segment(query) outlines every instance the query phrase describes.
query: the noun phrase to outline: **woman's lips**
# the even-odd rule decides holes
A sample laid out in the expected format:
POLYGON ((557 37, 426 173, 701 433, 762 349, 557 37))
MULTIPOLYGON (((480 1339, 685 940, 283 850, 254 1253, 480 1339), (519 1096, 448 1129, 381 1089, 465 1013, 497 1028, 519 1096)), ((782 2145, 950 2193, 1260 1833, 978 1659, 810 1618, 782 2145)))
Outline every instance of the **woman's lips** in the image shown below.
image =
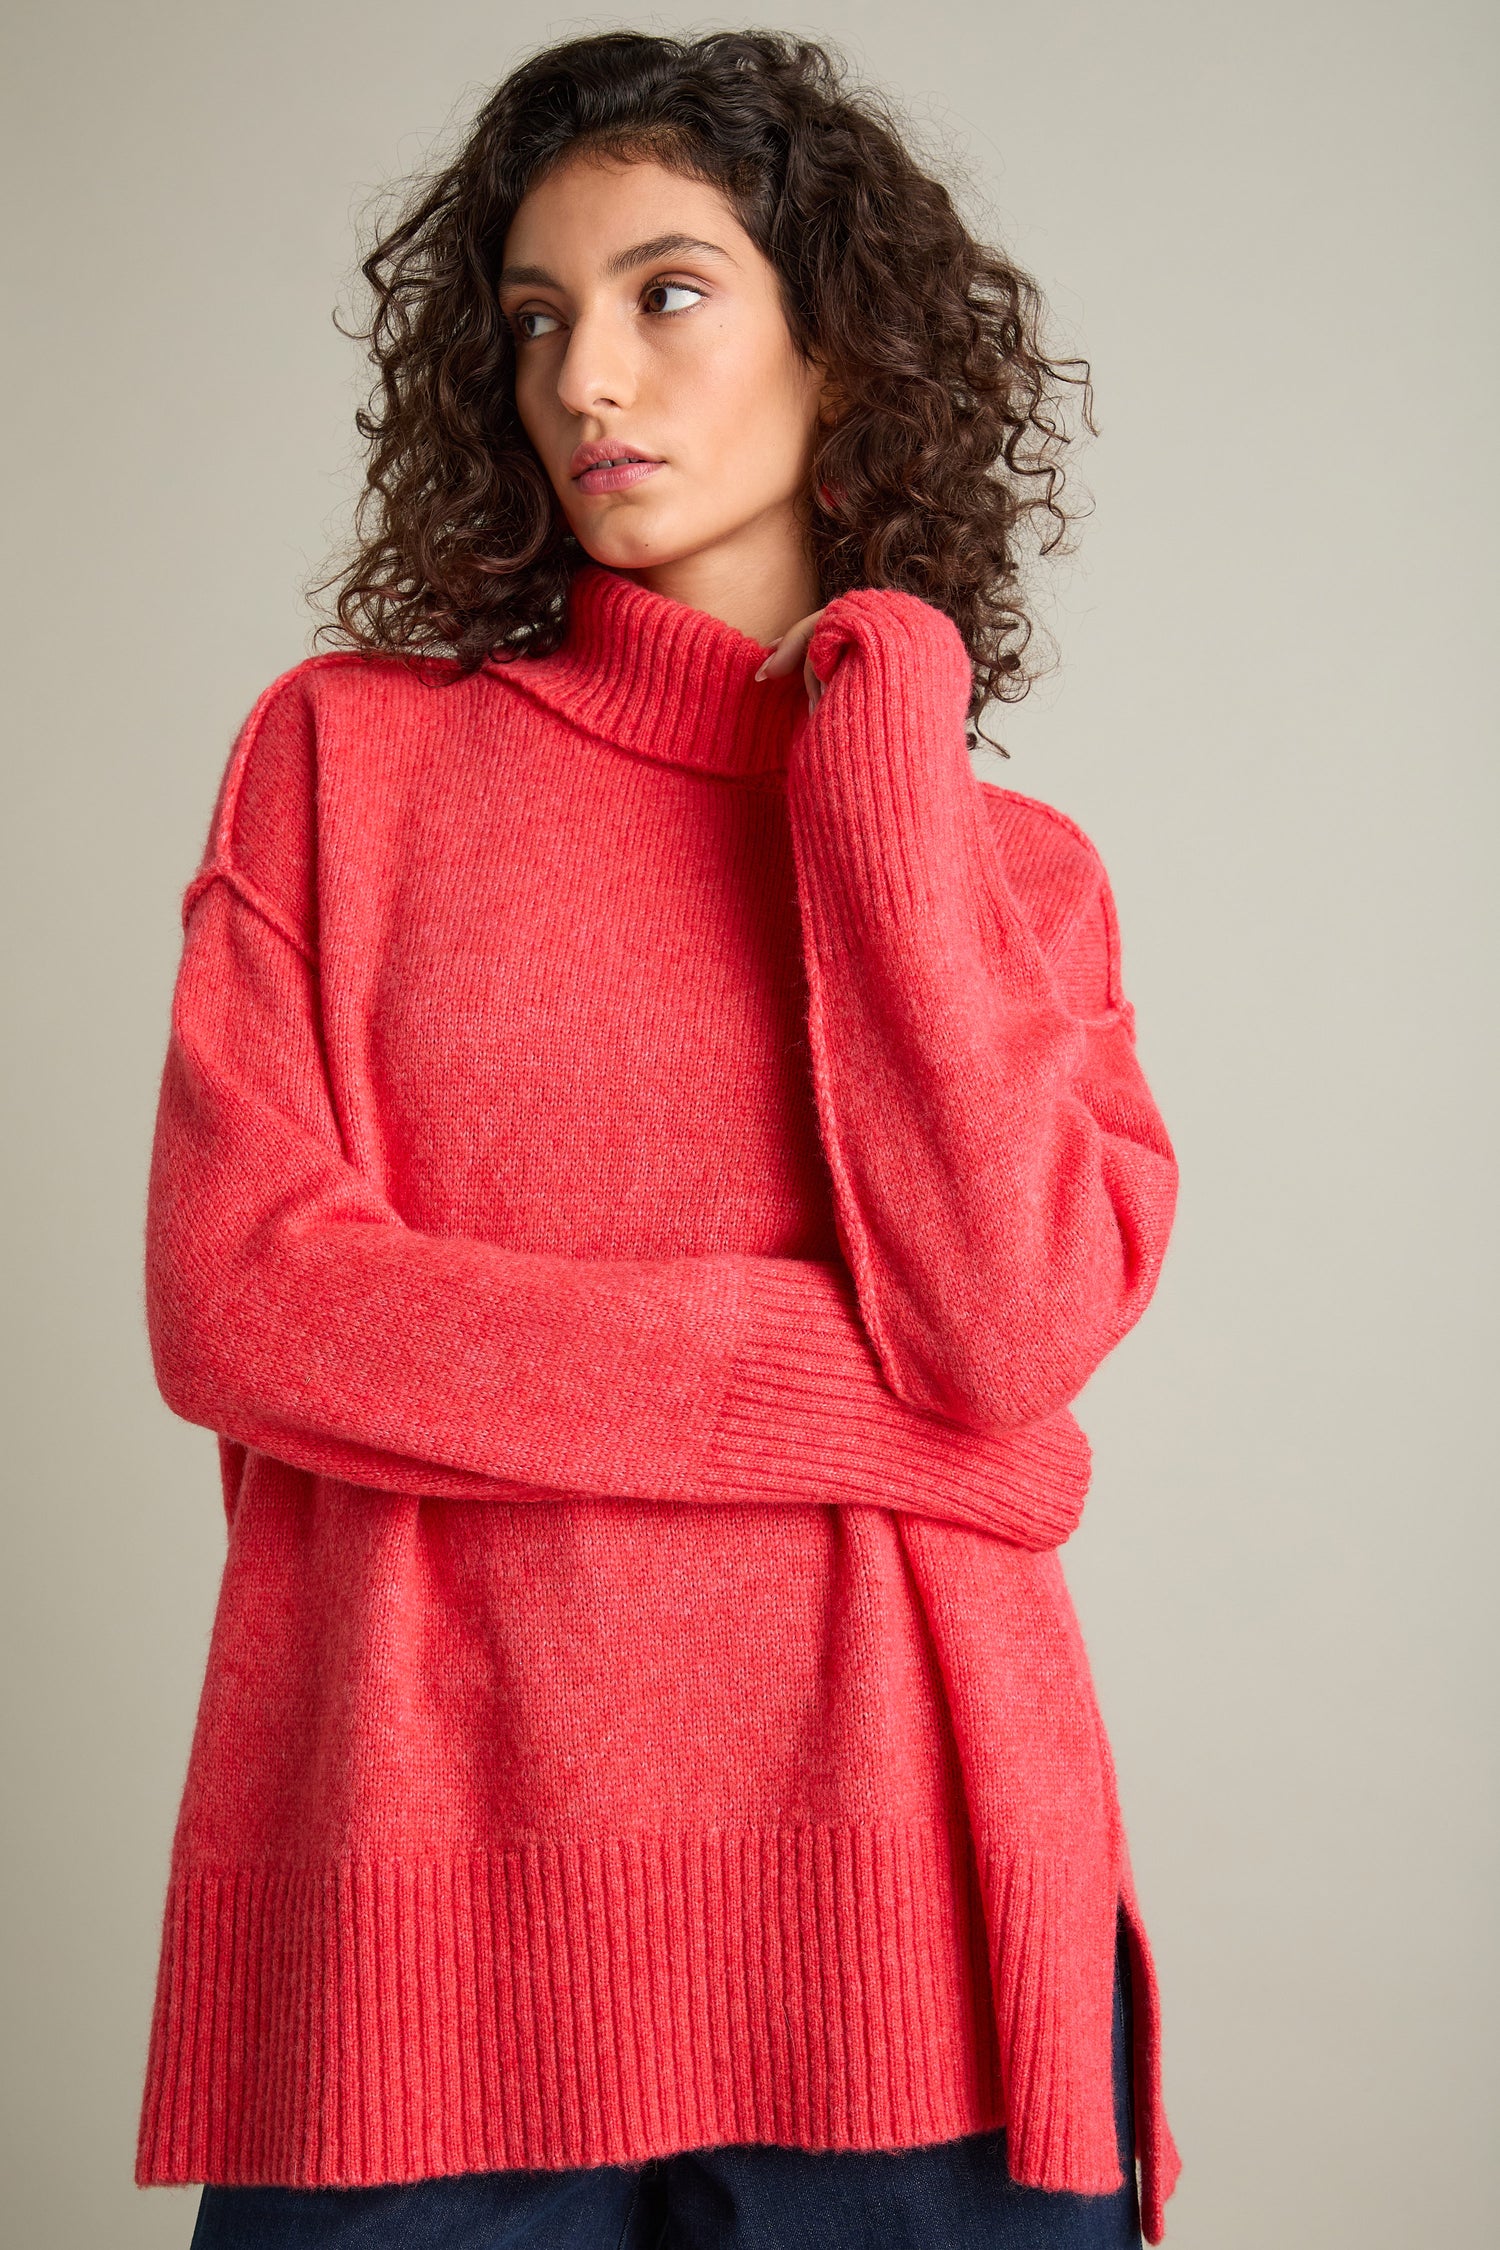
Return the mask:
POLYGON ((626 460, 614 466, 598 465, 586 471, 574 480, 577 490, 590 494, 606 493, 622 489, 638 482, 664 463, 656 461, 626 460))

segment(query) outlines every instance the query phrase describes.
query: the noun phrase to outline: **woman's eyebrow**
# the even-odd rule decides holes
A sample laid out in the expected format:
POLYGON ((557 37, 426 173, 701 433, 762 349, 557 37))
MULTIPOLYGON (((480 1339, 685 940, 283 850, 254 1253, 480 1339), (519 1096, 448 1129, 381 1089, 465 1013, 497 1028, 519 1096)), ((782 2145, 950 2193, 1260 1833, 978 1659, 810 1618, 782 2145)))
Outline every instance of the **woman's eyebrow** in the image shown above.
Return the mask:
MULTIPOLYGON (((636 266, 678 255, 693 254, 728 259, 730 255, 719 246, 678 233, 667 233, 614 253, 605 263, 603 271, 607 278, 615 278, 636 266)), ((503 267, 496 284, 497 289, 519 284, 561 287, 555 278, 544 266, 519 264, 503 267)))

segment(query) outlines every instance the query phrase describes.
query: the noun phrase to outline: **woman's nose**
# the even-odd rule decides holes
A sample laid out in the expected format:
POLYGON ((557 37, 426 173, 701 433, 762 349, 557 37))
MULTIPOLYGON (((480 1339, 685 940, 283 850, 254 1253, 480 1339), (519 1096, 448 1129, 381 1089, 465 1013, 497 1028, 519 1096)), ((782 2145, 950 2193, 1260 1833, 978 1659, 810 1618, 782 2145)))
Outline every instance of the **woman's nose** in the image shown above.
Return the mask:
POLYGON ((575 320, 558 374, 558 398, 570 413, 580 416, 594 415, 601 409, 627 410, 636 390, 628 340, 619 333, 618 325, 603 315, 582 315, 575 320))

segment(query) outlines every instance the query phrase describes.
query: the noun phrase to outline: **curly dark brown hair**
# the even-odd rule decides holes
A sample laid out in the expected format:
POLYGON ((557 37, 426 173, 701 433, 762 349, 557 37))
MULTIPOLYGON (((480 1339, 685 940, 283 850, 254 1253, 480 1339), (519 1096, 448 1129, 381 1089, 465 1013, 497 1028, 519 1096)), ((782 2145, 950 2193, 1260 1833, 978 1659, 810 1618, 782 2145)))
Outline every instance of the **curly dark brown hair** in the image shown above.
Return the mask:
POLYGON ((809 547, 824 602, 857 585, 905 589, 943 610, 958 627, 975 669, 969 728, 989 700, 1018 701, 1040 669, 1026 658, 1034 627, 1021 588, 1028 546, 1053 555, 1084 508, 1063 506, 1067 390, 1081 390, 1083 425, 1097 435, 1088 361, 1047 358, 1041 338, 1045 309, 1035 280, 967 229, 946 186, 917 164, 885 94, 851 87, 848 65, 823 45, 774 29, 675 39, 625 30, 569 39, 527 58, 486 99, 455 158, 418 187, 359 268, 375 299, 364 340, 378 377, 355 423, 370 452, 348 560, 309 592, 338 584, 337 615, 314 639, 415 658, 442 649, 456 680, 492 657, 549 654, 566 636, 569 582, 587 557, 563 515, 513 400, 514 340, 495 293, 504 242, 520 201, 565 155, 654 160, 717 189, 776 272, 791 338, 834 377, 840 418, 819 432, 805 506, 809 547))

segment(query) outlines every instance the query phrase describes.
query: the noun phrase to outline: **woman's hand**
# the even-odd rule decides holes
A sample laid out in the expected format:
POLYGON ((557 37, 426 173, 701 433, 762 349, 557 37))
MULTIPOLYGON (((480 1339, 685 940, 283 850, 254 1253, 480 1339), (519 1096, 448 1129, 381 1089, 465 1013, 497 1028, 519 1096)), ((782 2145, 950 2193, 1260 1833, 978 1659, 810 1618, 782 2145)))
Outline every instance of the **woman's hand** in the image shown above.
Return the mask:
POLYGON ((820 608, 797 622, 774 642, 766 658, 754 676, 757 680, 789 675, 801 661, 809 700, 809 714, 815 712, 826 685, 814 671, 806 653, 811 637, 825 610, 820 608))

